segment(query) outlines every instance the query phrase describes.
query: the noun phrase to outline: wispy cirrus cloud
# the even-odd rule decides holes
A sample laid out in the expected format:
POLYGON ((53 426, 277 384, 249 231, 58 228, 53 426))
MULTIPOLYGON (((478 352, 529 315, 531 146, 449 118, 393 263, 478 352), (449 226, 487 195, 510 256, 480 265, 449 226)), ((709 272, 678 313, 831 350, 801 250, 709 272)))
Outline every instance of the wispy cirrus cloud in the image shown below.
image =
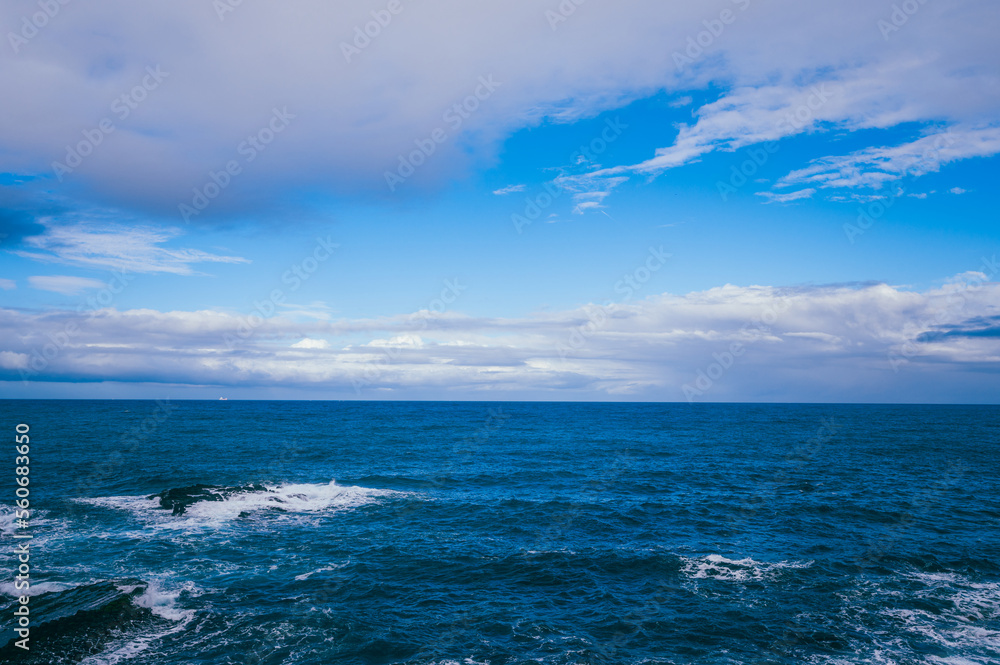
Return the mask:
POLYGON ((879 189, 885 184, 909 177, 915 177, 939 171, 946 164, 966 159, 991 156, 1000 152, 1000 127, 986 127, 974 128, 956 127, 930 133, 916 140, 899 145, 868 148, 845 155, 826 157, 815 160, 808 166, 790 173, 779 180, 776 186, 808 185, 824 188, 860 188, 879 189))
POLYGON ((578 215, 587 211, 603 208, 602 202, 609 196, 615 188, 628 181, 628 177, 620 176, 604 176, 588 173, 589 174, 566 175, 559 176, 554 180, 554 184, 563 190, 571 192, 574 205, 573 212, 578 215))
POLYGON ((57 263, 97 269, 125 270, 136 273, 162 273, 180 275, 199 274, 191 266, 204 263, 250 263, 246 258, 218 255, 195 249, 166 247, 164 244, 182 235, 178 229, 141 226, 126 226, 121 224, 84 222, 67 225, 60 225, 51 220, 41 220, 45 230, 41 235, 27 237, 23 241, 24 249, 12 250, 17 255, 42 262, 57 263))
POLYGON ((816 191, 814 188, 807 188, 798 191, 781 194, 767 191, 763 192, 758 192, 757 195, 766 198, 768 203, 785 203, 803 199, 811 198, 816 191))
POLYGON ((105 286, 104 282, 94 279, 74 276, 54 275, 52 276, 29 276, 28 281, 32 288, 59 293, 65 295, 76 295, 90 289, 99 289, 105 286))
POLYGON ((494 195, 502 196, 520 192, 525 191, 527 185, 521 184, 511 185, 492 191, 494 195))
MULTIPOLYGON (((673 144, 656 149, 654 156, 637 163, 597 169, 579 178, 627 177, 634 174, 653 176, 700 161, 706 155, 777 142, 797 135, 835 130, 885 129, 913 122, 935 123, 923 138, 898 145, 868 148, 843 156, 820 158, 782 178, 775 186, 804 185, 823 188, 877 188, 889 181, 938 171, 944 165, 966 159, 1000 154, 1000 128, 987 124, 940 121, 942 117, 960 118, 963 114, 946 100, 933 101, 904 90, 924 73, 941 65, 932 56, 903 57, 846 68, 834 68, 821 74, 800 72, 798 78, 805 81, 735 86, 715 101, 697 108, 693 124, 681 124, 673 144)), ((764 195, 771 202, 781 201, 784 195, 764 195)), ((944 86, 953 90, 958 82, 950 78, 944 86)), ((1000 98, 987 103, 1000 107, 1000 98)))

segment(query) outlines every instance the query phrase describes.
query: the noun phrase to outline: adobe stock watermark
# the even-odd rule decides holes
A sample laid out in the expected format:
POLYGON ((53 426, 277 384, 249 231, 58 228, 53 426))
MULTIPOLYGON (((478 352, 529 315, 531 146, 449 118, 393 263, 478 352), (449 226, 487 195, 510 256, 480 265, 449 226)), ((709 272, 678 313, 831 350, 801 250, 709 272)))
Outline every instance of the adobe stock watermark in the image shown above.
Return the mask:
POLYGON ((223 22, 228 14, 233 12, 242 5, 244 0, 213 0, 212 5, 220 21, 223 22))
POLYGON ((182 203, 178 206, 179 213, 186 223, 190 223, 191 218, 200 214, 231 184, 234 177, 242 173, 244 166, 252 162, 275 140, 276 136, 284 131, 296 116, 288 112, 287 107, 280 109, 274 107, 272 111, 272 116, 264 126, 255 133, 248 136, 236 146, 235 151, 243 160, 231 159, 218 171, 209 171, 206 182, 202 186, 194 188, 190 204, 182 203))
POLYGON ((442 115, 442 120, 448 128, 438 127, 431 131, 427 137, 414 139, 415 149, 406 154, 398 154, 398 165, 394 171, 385 171, 384 176, 390 192, 395 192, 396 188, 415 173, 437 150, 439 146, 449 140, 480 107, 482 103, 491 97, 502 84, 493 80, 493 74, 478 77, 478 83, 471 94, 447 109, 442 115))
MULTIPOLYGON (((426 330, 428 326, 428 319, 433 315, 443 314, 458 298, 468 287, 460 283, 458 277, 452 280, 444 279, 444 285, 438 297, 431 300, 426 308, 420 310, 410 317, 412 321, 419 321, 420 326, 406 330, 413 331, 426 330)), ((351 382, 355 395, 360 396, 362 389, 375 383, 389 366, 398 359, 405 347, 397 346, 379 346, 381 354, 376 360, 365 363, 360 377, 352 377, 351 382)))
MULTIPOLYGON (((723 350, 712 354, 712 361, 704 368, 698 370, 695 380, 682 386, 682 392, 689 403, 708 392, 740 358, 744 356, 746 345, 743 341, 733 341, 723 350)), ((790 298, 782 297, 767 307, 740 328, 740 334, 750 336, 749 342, 753 342, 771 333, 770 327, 778 320, 779 315, 785 312, 791 305, 790 298)))
MULTIPOLYGON (((937 311, 935 315, 920 322, 917 327, 922 330, 946 323, 964 310, 967 304, 966 294, 982 287, 984 283, 993 279, 1000 270, 1000 265, 995 254, 989 259, 983 256, 979 272, 983 277, 966 278, 958 289, 947 296, 945 306, 937 311)), ((911 338, 891 347, 887 353, 887 360, 894 373, 898 373, 901 366, 908 364, 920 351, 918 344, 911 338)))
MULTIPOLYGON (((597 157, 604 153, 623 133, 629 126, 617 118, 605 120, 605 126, 595 137, 588 142, 579 146, 570 156, 570 164, 576 164, 582 161, 595 162, 597 157)), ((544 191, 524 199, 524 207, 521 212, 512 214, 510 218, 513 225, 518 234, 522 234, 524 227, 530 225, 541 217, 542 213, 551 206, 564 190, 553 182, 547 182, 543 184, 544 191)))
POLYGON ((37 4, 41 10, 30 15, 22 16, 20 30, 16 33, 12 31, 8 32, 8 40, 15 55, 19 54, 20 49, 32 39, 58 15, 63 7, 71 2, 71 0, 38 0, 37 4))
POLYGON ((779 145, 777 141, 770 141, 757 148, 748 148, 745 152, 748 158, 739 165, 732 165, 728 182, 717 180, 716 187, 723 202, 728 201, 729 196, 735 193, 746 184, 753 175, 768 162, 770 156, 778 151, 779 145))
MULTIPOLYGON (((706 49, 712 46, 715 42, 724 32, 727 26, 732 25, 736 20, 739 14, 728 8, 720 11, 717 18, 707 19, 701 23, 705 28, 696 34, 688 36, 686 48, 683 53, 675 50, 672 55, 677 72, 682 72, 686 66, 692 65, 704 55, 706 49)), ((730 0, 741 12, 749 8, 752 0, 730 0)))
POLYGON ((926 4, 928 0, 905 0, 901 3, 892 5, 892 11, 887 19, 879 19, 876 24, 885 41, 888 42, 891 34, 898 31, 909 21, 911 17, 918 13, 922 6, 926 4))
MULTIPOLYGON (((46 370, 49 366, 65 349, 70 347, 73 341, 82 331, 76 321, 71 319, 65 322, 60 331, 46 333, 46 342, 32 348, 19 372, 22 383, 26 384, 46 370)), ((135 277, 123 268, 116 272, 112 270, 112 278, 94 295, 87 296, 76 308, 77 313, 87 312, 90 321, 103 310, 111 306, 117 296, 127 288, 135 277)))
POLYGON ((546 10, 544 15, 553 33, 558 29, 559 25, 567 21, 586 0, 562 0, 556 8, 556 10, 546 10))
MULTIPOLYGON (((770 141, 757 148, 748 148, 745 152, 748 158, 740 164, 731 166, 728 181, 718 180, 716 186, 722 200, 727 202, 730 195, 737 193, 769 160, 770 156, 778 152, 780 146, 777 141, 770 141)), ((828 89, 825 82, 812 87, 804 102, 797 105, 776 123, 775 127, 783 134, 798 133, 813 121, 817 112, 834 96, 834 92, 828 89)))
POLYGON ((173 414, 179 407, 171 402, 169 398, 155 399, 155 407, 137 424, 133 425, 123 432, 113 446, 107 457, 95 462, 87 470, 80 469, 72 476, 75 483, 74 494, 85 496, 108 480, 120 475, 120 469, 127 464, 134 463, 135 459, 130 457, 143 450, 151 437, 173 414))
POLYGON ((662 245, 658 247, 650 246, 645 261, 632 270, 626 273, 614 285, 614 292, 623 296, 620 301, 610 301, 602 305, 589 304, 583 309, 587 315, 587 322, 573 327, 565 341, 556 344, 556 353, 563 360, 586 345, 591 337, 607 324, 617 307, 629 302, 638 291, 658 272, 664 267, 673 255, 666 252, 662 245))
MULTIPOLYGON (((63 181, 64 176, 70 174, 83 163, 84 159, 93 153, 97 147, 103 143, 106 137, 116 130, 115 120, 109 116, 99 121, 95 127, 81 131, 83 138, 75 144, 66 146, 66 154, 62 162, 54 161, 51 166, 59 182, 63 181)), ((170 74, 162 71, 158 64, 155 68, 150 66, 146 67, 146 73, 139 83, 115 99, 110 105, 110 110, 119 121, 124 121, 147 99, 150 92, 157 89, 170 74)))
MULTIPOLYGON (((265 321, 275 315, 279 307, 286 302, 287 292, 281 288, 275 288, 262 300, 253 302, 253 311, 240 321, 234 334, 225 332, 223 340, 228 350, 232 350, 246 342, 265 321)), ((319 266, 331 258, 340 245, 332 242, 331 237, 316 237, 316 244, 311 253, 291 266, 281 275, 281 281, 288 286, 288 293, 294 293, 319 270, 319 266)))
MULTIPOLYGON (((855 243, 857 237, 862 235, 873 226, 880 218, 884 216, 893 205, 904 193, 903 187, 897 184, 896 188, 887 195, 871 202, 866 206, 858 206, 857 211, 858 215, 854 223, 845 222, 842 227, 846 237, 851 244, 855 243)), ((923 151, 921 155, 912 157, 899 174, 901 179, 922 174, 935 168, 938 162, 938 157, 942 150, 953 145, 956 141, 949 128, 942 134, 936 137, 931 146, 923 151)))
POLYGON ((353 33, 354 37, 351 42, 341 41, 340 48, 347 63, 351 63, 352 58, 359 55, 372 44, 373 40, 379 37, 384 29, 390 25, 394 17, 400 14, 404 9, 401 0, 390 0, 384 9, 374 10, 370 12, 373 20, 367 22, 363 25, 355 26, 353 33))

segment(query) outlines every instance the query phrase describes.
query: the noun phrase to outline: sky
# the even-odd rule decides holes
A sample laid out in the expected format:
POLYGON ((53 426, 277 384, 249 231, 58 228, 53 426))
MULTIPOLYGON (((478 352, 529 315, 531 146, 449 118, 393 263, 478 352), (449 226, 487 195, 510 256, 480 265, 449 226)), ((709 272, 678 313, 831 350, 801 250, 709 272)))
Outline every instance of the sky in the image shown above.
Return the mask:
POLYGON ((1000 403, 1000 230, 994 197, 1000 168, 1000 5, 985 0, 811 3, 780 0, 645 1, 557 0, 351 2, 222 0, 121 1, 9 0, 0 14, 0 382, 0 398, 357 399, 1000 403))

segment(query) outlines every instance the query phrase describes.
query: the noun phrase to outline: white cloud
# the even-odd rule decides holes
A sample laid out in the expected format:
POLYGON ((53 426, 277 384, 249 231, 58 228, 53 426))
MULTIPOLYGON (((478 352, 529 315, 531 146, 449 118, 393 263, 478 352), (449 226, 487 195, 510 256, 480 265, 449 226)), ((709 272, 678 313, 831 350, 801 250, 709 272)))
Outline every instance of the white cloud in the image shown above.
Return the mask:
POLYGON ((18 255, 39 261, 60 263, 98 269, 122 270, 134 273, 166 273, 180 275, 197 274, 190 265, 209 262, 220 263, 250 263, 245 258, 217 255, 194 249, 165 247, 161 246, 182 234, 178 229, 161 229, 139 226, 130 227, 118 224, 79 223, 71 225, 59 225, 50 220, 41 220, 46 229, 43 234, 26 238, 23 244, 31 249, 14 251, 18 255))
POLYGON ((422 338, 417 335, 404 334, 395 336, 389 339, 375 339, 362 346, 391 348, 395 347, 412 348, 422 347, 424 344, 422 338))
POLYGON ((0 354, 0 368, 5 369, 12 370, 27 369, 30 358, 27 354, 15 353, 7 351, 2 351, 0 354))
POLYGON ((581 214, 588 210, 595 210, 603 208, 602 202, 610 195, 615 188, 627 181, 627 177, 601 175, 592 173, 573 175, 562 175, 553 180, 554 185, 566 191, 572 192, 573 201, 575 205, 573 210, 574 214, 581 214))
POLYGON ((330 346, 328 340, 305 338, 291 345, 292 348, 307 349, 326 349, 330 346))
POLYGON ((781 194, 770 192, 758 192, 757 194, 768 199, 768 202, 780 203, 784 203, 812 197, 816 190, 812 187, 797 191, 781 194))
POLYGON ((684 399, 682 390, 721 358, 730 366, 699 398, 725 400, 781 396, 792 401, 818 398, 848 401, 934 398, 951 379, 961 390, 978 390, 997 398, 997 386, 989 382, 1000 365, 1000 284, 986 280, 997 273, 995 257, 980 270, 957 276, 938 289, 916 292, 881 284, 795 288, 725 286, 684 295, 663 294, 628 304, 603 304, 515 319, 477 318, 458 315, 409 314, 378 319, 299 322, 278 316, 267 319, 236 349, 223 342, 244 323, 239 316, 216 312, 100 311, 91 316, 69 312, 0 310, 0 338, 18 341, 6 344, 9 353, 28 354, 72 321, 80 331, 37 378, 70 380, 149 381, 177 384, 306 387, 353 395, 355 382, 395 395, 425 394, 432 389, 463 398, 470 395, 627 396, 671 400, 684 399), (735 349, 739 352, 730 363, 725 357, 735 349))
POLYGON ((104 288, 105 284, 99 280, 87 278, 71 276, 30 276, 28 279, 29 284, 36 289, 50 291, 66 295, 76 295, 86 290, 104 288))
POLYGON ((965 193, 968 191, 964 189, 959 187, 954 187, 949 190, 949 192, 956 195, 960 195, 965 193))
POLYGON ((315 301, 309 304, 279 303, 278 307, 283 310, 282 315, 284 318, 306 320, 327 321, 331 320, 333 309, 325 303, 321 301, 315 301))
POLYGON ((522 184, 516 185, 510 185, 493 191, 493 194, 496 195, 501 196, 524 191, 526 186, 522 184))
POLYGON ((848 188, 880 188, 884 185, 908 177, 915 177, 939 171, 942 165, 965 159, 990 156, 1000 152, 1000 127, 972 128, 957 127, 929 134, 914 141, 896 146, 868 148, 843 156, 825 157, 814 161, 810 166, 792 172, 778 181, 778 186, 807 184, 825 188, 837 187, 848 188))
MULTIPOLYGON (((395 167, 400 156, 441 126, 449 135, 405 187, 433 187, 468 172, 470 165, 490 163, 509 134, 549 119, 559 123, 593 115, 663 91, 683 99, 692 91, 725 89, 723 98, 697 109, 697 122, 681 128, 678 139, 626 170, 653 173, 698 159, 709 150, 728 150, 832 124, 847 128, 888 127, 909 121, 973 125, 994 120, 1000 112, 993 34, 981 27, 997 22, 998 4, 984 0, 926 4, 887 42, 877 25, 892 13, 884 4, 849 0, 824 13, 791 0, 753 3, 707 47, 696 63, 680 72, 673 61, 719 12, 698 1, 625 0, 617 3, 586 3, 553 31, 543 6, 531 0, 476 5, 450 0, 406 8, 361 52, 346 59, 342 47, 372 17, 363 5, 297 0, 295 13, 276 3, 242 3, 221 22, 203 2, 184 0, 147 6, 92 0, 84 12, 65 12, 18 53, 0 52, 0 89, 17 91, 0 108, 0 172, 51 173, 53 163, 105 115, 115 120, 116 128, 66 179, 116 205, 143 205, 172 214, 228 160, 240 158, 235 146, 265 125, 274 107, 286 107, 296 116, 291 125, 215 199, 205 215, 253 209, 290 186, 339 188, 339 192, 385 192, 384 172, 395 167), (139 83, 152 63, 170 74, 126 120, 109 113, 110 102, 139 83), (491 76, 502 85, 456 130, 449 129, 442 114, 474 92, 480 76, 491 76), (836 93, 797 128, 778 123, 808 101, 811 85, 826 83, 836 93), (284 47, 277 52, 259 40, 262 33, 284 47), (184 25, 184 39, 162 27, 184 25), (115 44, 115 57, 108 58, 108 44, 115 44)), ((24 0, 7 7, 11 26, 38 7, 24 0)))
POLYGON ((17 288, 16 282, 13 280, 4 278, 0 278, 0 289, 5 290, 13 290, 17 288))

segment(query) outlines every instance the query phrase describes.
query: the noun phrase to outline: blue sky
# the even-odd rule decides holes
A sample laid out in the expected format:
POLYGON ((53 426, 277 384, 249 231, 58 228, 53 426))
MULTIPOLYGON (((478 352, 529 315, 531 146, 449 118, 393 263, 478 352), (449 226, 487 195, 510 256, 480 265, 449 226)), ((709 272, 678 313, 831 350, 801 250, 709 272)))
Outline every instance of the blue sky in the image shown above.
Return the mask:
POLYGON ((19 91, 3 107, 0 179, 0 397, 278 397, 318 399, 514 399, 997 402, 1000 316, 994 188, 1000 150, 1000 88, 995 71, 997 8, 986 2, 874 4, 809 9, 790 2, 728 1, 711 3, 514 3, 476 8, 452 1, 388 11, 383 3, 243 5, 219 14, 194 1, 142 9, 105 2, 64 6, 32 33, 35 3, 13 1, 0 12, 7 37, 0 74, 5 89, 19 91), (262 44, 262 30, 282 49, 262 44))

